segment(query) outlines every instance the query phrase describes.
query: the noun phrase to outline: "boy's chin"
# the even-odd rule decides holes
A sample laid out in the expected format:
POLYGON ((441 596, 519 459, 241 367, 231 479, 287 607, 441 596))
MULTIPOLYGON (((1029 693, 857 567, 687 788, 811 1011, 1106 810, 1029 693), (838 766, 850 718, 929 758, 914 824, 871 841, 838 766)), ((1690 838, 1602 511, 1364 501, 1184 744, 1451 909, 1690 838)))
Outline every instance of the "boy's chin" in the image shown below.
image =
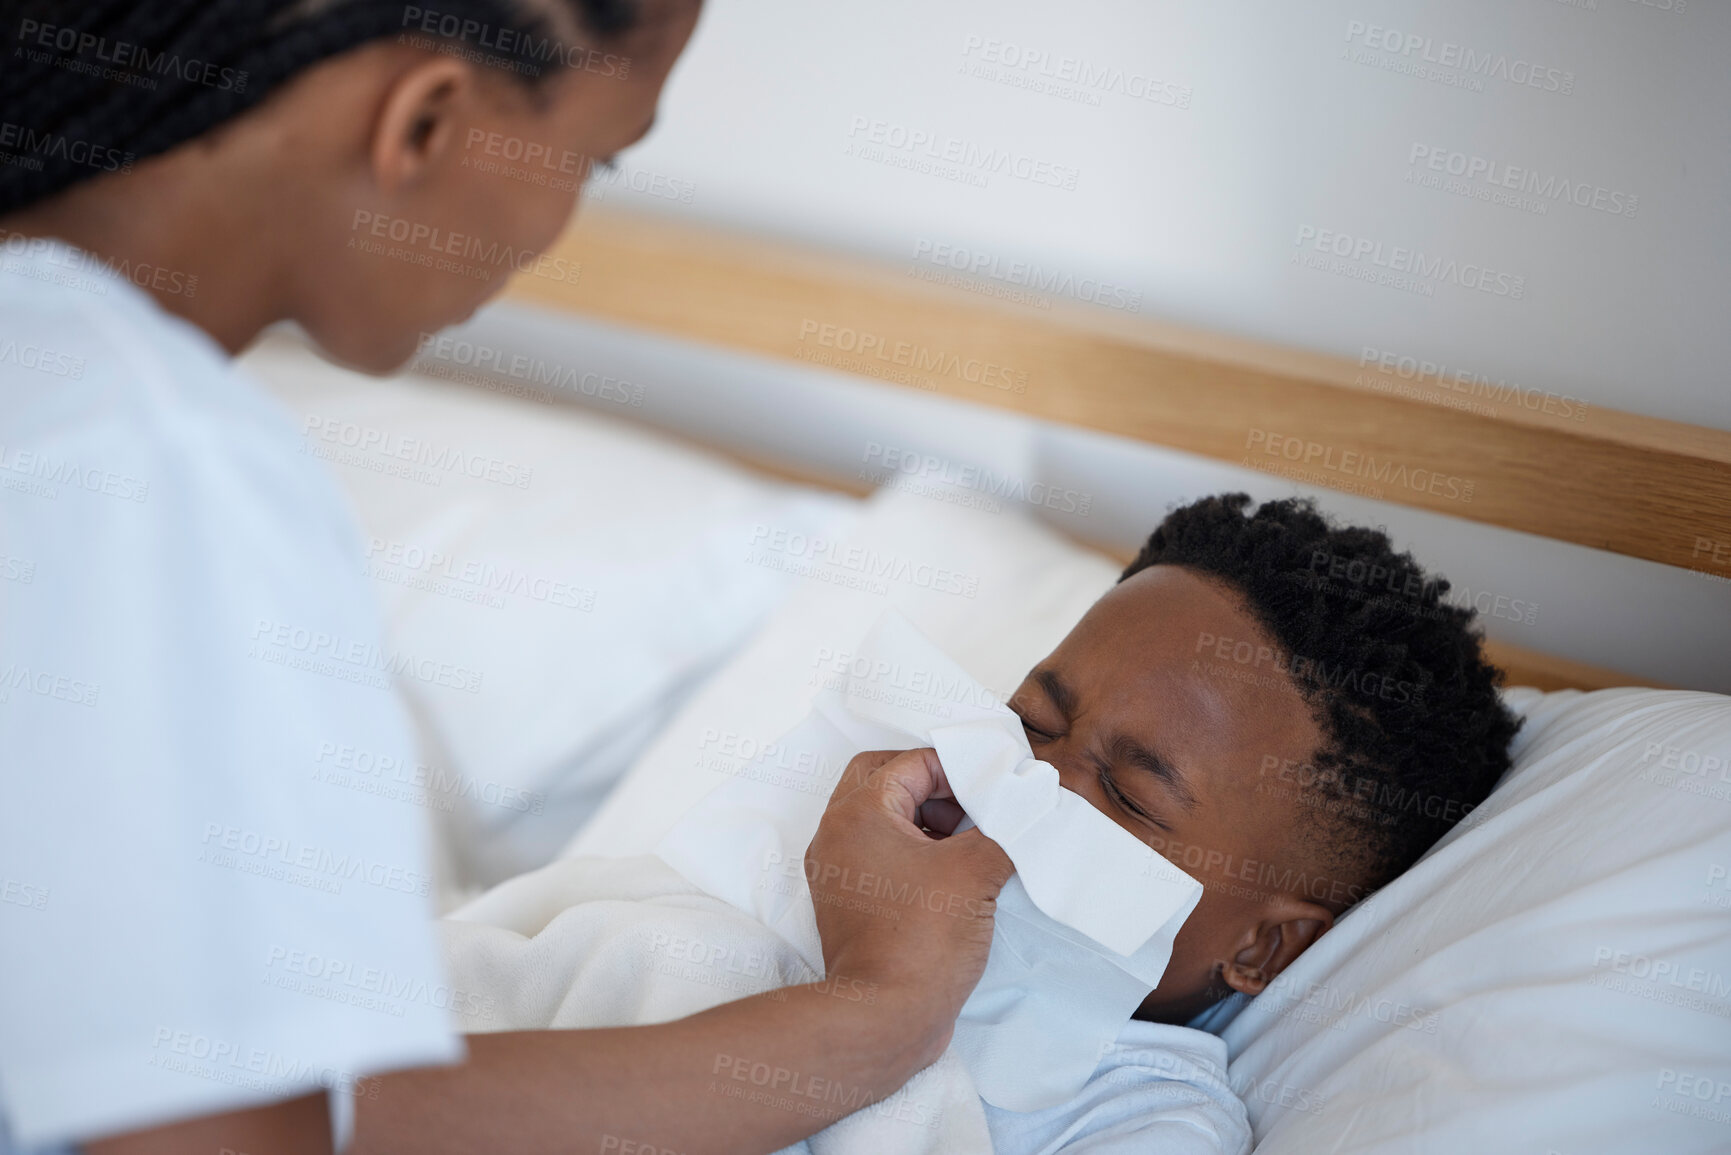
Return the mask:
POLYGON ((388 375, 404 368, 418 353, 422 338, 422 331, 394 333, 375 332, 365 336, 349 333, 335 334, 313 333, 308 334, 325 359, 344 368, 374 376, 388 375))
POLYGON ((1167 984, 1148 995, 1131 1017, 1138 1021, 1174 1025, 1185 1025, 1234 991, 1223 982, 1218 981, 1205 984, 1199 989, 1192 990, 1166 989, 1167 984))

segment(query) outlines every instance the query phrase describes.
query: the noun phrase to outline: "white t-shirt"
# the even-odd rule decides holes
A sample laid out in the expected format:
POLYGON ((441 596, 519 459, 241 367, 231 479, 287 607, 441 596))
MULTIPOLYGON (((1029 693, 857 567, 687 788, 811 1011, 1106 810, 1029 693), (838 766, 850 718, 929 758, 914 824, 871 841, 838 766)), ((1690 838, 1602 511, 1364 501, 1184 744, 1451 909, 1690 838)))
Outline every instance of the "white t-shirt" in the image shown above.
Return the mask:
POLYGON ((289 417, 201 331, 161 310, 133 281, 189 294, 222 292, 173 270, 108 267, 77 249, 0 234, 0 1147, 38 1148, 328 1089, 334 1097, 370 1094, 363 1075, 461 1058, 452 1018, 465 997, 446 986, 430 923, 427 816, 407 802, 362 792, 371 775, 338 771, 390 758, 414 765, 412 740, 362 562, 359 534, 335 485, 303 448, 289 417))

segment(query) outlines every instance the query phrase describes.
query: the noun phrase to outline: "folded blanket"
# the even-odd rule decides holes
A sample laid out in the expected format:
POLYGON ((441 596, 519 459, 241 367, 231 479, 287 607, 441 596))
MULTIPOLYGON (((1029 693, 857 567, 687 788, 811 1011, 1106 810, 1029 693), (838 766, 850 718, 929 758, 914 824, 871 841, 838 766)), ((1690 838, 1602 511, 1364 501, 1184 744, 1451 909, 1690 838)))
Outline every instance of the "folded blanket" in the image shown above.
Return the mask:
MULTIPOLYGON (((786 940, 730 904, 705 894, 656 857, 622 859, 579 858, 563 860, 503 884, 441 922, 452 988, 475 993, 467 1003, 483 1016, 462 1026, 469 1031, 612 1027, 667 1022, 749 995, 821 979, 786 940)), ((721 1096, 756 1096, 800 1113, 832 1115, 838 1107, 862 1107, 789 1151, 820 1155, 915 1155, 993 1151, 984 1112, 967 1071, 951 1052, 888 1099, 865 1107, 856 1088, 780 1077, 743 1057, 718 1056, 712 1092, 721 1096)))

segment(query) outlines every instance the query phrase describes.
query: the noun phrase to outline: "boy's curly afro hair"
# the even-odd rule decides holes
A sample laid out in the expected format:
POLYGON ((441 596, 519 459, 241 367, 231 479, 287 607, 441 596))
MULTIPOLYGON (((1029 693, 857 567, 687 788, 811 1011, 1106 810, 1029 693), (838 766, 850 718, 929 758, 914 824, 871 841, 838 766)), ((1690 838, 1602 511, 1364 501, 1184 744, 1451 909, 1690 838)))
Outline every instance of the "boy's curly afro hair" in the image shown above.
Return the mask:
POLYGON ((1386 534, 1375 529, 1334 526, 1306 499, 1271 501, 1250 512, 1251 497, 1240 493, 1205 498, 1170 512, 1119 580, 1156 565, 1178 565, 1221 581, 1238 595, 1283 652, 1280 665, 1311 707, 1324 739, 1299 798, 1311 816, 1302 844, 1328 869, 1354 875, 1364 890, 1374 890, 1406 870, 1464 815, 1485 799, 1510 765, 1508 745, 1521 724, 1497 696, 1501 673, 1484 659, 1473 610, 1446 602, 1447 579, 1426 575, 1409 553, 1395 553, 1386 534))

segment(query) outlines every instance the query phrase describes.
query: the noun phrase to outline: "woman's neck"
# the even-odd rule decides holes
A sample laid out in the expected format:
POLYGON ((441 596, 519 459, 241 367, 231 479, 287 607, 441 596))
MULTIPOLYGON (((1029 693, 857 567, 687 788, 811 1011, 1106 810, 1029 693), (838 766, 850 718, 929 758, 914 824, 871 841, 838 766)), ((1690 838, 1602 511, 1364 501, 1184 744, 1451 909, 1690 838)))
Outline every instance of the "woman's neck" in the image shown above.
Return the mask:
POLYGON ((195 324, 232 355, 246 348, 266 326, 284 315, 272 230, 246 217, 247 195, 196 154, 196 146, 184 146, 164 156, 143 161, 130 171, 105 175, 77 185, 39 204, 0 219, 0 230, 57 239, 83 250, 151 296, 164 310, 195 324))

